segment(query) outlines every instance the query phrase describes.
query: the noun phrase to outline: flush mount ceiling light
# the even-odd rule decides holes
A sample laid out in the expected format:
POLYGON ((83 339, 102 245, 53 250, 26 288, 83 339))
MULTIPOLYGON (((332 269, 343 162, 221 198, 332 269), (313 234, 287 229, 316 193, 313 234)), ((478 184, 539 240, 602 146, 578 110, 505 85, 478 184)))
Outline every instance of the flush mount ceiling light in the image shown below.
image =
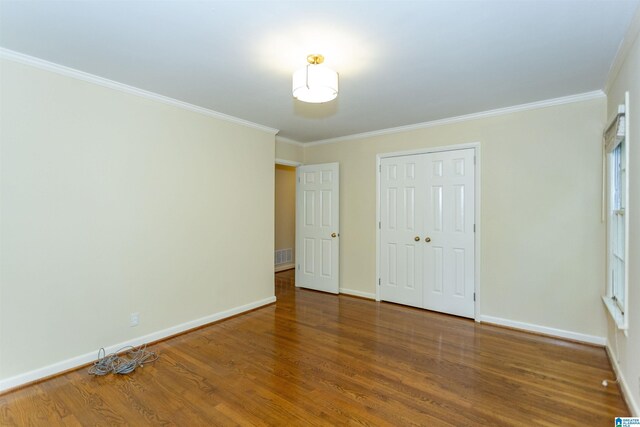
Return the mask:
POLYGON ((338 94, 338 73, 322 65, 324 58, 321 54, 312 54, 307 57, 308 65, 303 68, 296 71, 293 75, 293 97, 301 101, 311 103, 322 103, 330 101, 336 98, 338 94))

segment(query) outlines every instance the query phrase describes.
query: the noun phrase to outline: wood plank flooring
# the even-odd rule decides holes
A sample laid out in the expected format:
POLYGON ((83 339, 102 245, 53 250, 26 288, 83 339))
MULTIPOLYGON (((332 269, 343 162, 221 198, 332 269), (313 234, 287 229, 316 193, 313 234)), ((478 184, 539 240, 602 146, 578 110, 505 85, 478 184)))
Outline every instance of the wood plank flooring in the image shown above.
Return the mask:
POLYGON ((604 349, 486 325, 459 318, 396 305, 294 288, 292 271, 276 274, 276 304, 159 343, 150 348, 162 354, 158 361, 127 376, 90 377, 85 368, 0 396, 0 426, 170 425, 191 426, 208 425, 351 425, 506 426, 611 426, 615 416, 630 416, 616 385, 602 387, 601 380, 614 378, 604 349))

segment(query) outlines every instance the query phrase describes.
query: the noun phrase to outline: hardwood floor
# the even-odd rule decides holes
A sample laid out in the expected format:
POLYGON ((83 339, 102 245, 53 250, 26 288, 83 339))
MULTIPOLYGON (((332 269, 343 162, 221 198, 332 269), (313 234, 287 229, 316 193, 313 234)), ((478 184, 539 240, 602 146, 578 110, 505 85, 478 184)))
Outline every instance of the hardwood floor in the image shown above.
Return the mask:
POLYGON ((602 387, 601 380, 614 377, 604 349, 476 323, 459 318, 396 305, 295 289, 291 270, 276 275, 276 304, 159 343, 150 348, 162 354, 158 361, 127 376, 90 377, 84 368, 0 397, 0 425, 174 425, 356 425, 555 426, 580 425, 611 426, 615 416, 630 416, 616 385, 602 387))

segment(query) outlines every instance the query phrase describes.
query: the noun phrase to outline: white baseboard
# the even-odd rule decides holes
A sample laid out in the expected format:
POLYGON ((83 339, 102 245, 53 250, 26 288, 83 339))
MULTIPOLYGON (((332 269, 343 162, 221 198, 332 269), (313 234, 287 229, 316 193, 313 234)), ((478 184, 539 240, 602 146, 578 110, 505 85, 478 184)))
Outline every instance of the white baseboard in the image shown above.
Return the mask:
POLYGON ((500 318, 484 315, 480 315, 478 320, 481 322, 504 326, 547 335, 592 344, 604 346, 606 345, 606 338, 553 328, 500 318))
POLYGON ((610 360, 621 390, 624 399, 631 412, 633 417, 640 417, 640 407, 635 401, 632 394, 627 382, 623 374, 616 357, 610 345, 608 339, 605 347, 610 360))
POLYGON ((359 297, 369 299, 375 300, 375 296, 376 297, 374 293, 363 292, 361 291, 344 288, 339 288, 339 292, 342 294, 350 295, 359 297))
POLYGON ((275 272, 278 272, 295 268, 295 264, 293 263, 289 263, 287 264, 283 264, 275 266, 275 272))
MULTIPOLYGON (((139 337, 123 342, 105 347, 106 354, 111 353, 127 346, 137 346, 167 338, 198 327, 252 310, 272 303, 276 301, 276 297, 272 296, 264 299, 213 314, 139 337)), ((0 392, 24 385, 41 379, 91 363, 97 360, 97 348, 96 351, 77 356, 40 368, 8 378, 0 380, 0 392)))

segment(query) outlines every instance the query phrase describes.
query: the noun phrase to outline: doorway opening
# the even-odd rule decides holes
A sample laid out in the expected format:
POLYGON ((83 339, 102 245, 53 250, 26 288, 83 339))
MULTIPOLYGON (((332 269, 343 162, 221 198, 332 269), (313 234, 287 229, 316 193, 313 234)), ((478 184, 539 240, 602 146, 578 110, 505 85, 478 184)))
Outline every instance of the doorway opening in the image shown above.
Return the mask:
POLYGON ((287 165, 276 163, 275 168, 275 210, 274 214, 275 222, 274 273, 295 269, 295 244, 296 240, 295 230, 296 226, 295 222, 296 218, 296 167, 291 165, 287 165))

